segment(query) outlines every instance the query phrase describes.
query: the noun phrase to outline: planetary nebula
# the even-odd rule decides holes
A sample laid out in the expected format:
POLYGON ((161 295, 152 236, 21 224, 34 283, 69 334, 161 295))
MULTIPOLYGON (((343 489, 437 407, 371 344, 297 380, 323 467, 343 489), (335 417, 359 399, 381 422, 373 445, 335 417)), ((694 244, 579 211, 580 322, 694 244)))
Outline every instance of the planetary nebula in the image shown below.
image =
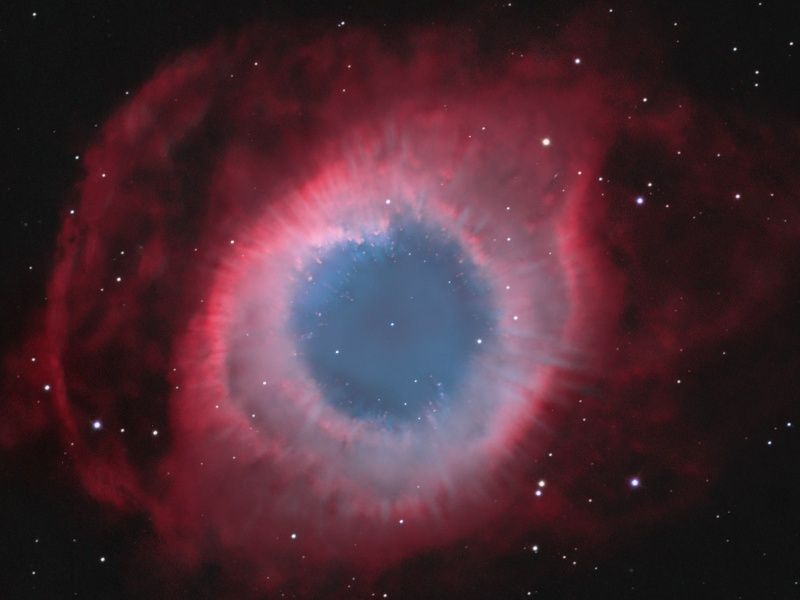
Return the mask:
POLYGON ((767 190, 738 159, 731 134, 674 90, 648 101, 621 66, 603 64, 600 41, 593 56, 575 57, 568 34, 560 43, 489 53, 466 31, 419 30, 390 41, 357 29, 292 41, 267 29, 254 28, 170 59, 110 117, 83 158, 85 177, 64 215, 41 334, 34 341, 60 428, 79 479, 89 494, 118 513, 147 515, 161 551, 189 571, 204 564, 222 564, 262 591, 302 580, 309 590, 330 576, 382 572, 423 553, 477 538, 487 553, 527 542, 530 530, 586 541, 690 503, 717 464, 715 419, 687 419, 685 388, 696 390, 687 364, 700 353, 717 353, 779 285, 779 274, 749 267, 784 242, 772 231, 755 242, 731 242, 728 233, 749 218, 733 196, 767 190))

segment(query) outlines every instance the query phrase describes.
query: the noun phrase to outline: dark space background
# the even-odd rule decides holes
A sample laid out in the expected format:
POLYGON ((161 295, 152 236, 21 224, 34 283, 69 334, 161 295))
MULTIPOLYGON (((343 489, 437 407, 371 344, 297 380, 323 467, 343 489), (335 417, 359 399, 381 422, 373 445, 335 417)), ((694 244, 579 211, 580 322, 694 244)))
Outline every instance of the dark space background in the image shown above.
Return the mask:
MULTIPOLYGON (((0 349, 4 355, 18 344, 37 308, 42 306, 60 216, 81 176, 79 157, 107 116, 150 76, 164 58, 255 21, 266 20, 290 29, 298 23, 333 29, 341 20, 392 34, 408 25, 470 23, 492 43, 509 43, 530 37, 554 35, 581 2, 486 2, 467 8, 454 3, 402 2, 113 2, 46 0, 32 3, 11 1, 0 6, 0 191, 2 195, 0 271, 0 349)), ((575 565, 560 556, 541 554, 534 578, 529 554, 487 559, 486 576, 473 593, 480 598, 598 598, 800 598, 800 417, 795 400, 792 412, 776 416, 773 424, 746 431, 729 449, 721 480, 710 483, 708 497, 690 510, 634 534, 627 533, 575 565)), ((23 444, 0 452, 0 598, 123 598, 132 596, 126 583, 134 576, 129 558, 152 532, 144 518, 111 522, 74 482, 54 431, 46 430, 23 444)), ((615 10, 619 37, 648 28, 664 52, 664 70, 675 84, 725 113, 733 110, 774 124, 800 116, 800 2, 752 1, 740 2, 690 2, 604 3, 615 10)), ((789 332, 800 329, 800 303, 795 314, 777 316, 789 332)), ((752 398, 752 403, 769 403, 769 393, 796 395, 797 390, 770 388, 752 398)), ((407 597, 440 597, 419 580, 407 597)), ((787 357, 800 357, 797 343, 773 350, 787 357)), ((195 597, 215 597, 199 581, 195 597)))

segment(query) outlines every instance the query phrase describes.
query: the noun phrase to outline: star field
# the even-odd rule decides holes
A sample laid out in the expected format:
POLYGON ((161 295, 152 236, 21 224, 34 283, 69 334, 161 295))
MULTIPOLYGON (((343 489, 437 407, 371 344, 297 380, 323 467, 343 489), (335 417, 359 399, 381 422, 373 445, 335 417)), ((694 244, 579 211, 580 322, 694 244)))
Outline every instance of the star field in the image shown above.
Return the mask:
POLYGON ((467 8, 423 3, 176 5, 8 5, 0 28, 6 93, 3 252, 2 398, 0 408, 1 589, 15 598, 673 598, 677 597, 788 598, 800 594, 797 439, 798 225, 797 6, 756 1, 738 5, 495 2, 467 8))

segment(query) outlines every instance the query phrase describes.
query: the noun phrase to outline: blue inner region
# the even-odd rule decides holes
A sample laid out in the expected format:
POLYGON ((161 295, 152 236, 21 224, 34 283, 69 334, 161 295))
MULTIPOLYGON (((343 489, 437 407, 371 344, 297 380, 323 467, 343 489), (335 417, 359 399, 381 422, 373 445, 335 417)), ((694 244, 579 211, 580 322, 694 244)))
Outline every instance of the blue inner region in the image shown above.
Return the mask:
POLYGON ((307 274, 294 299, 291 321, 302 356, 329 404, 354 418, 378 420, 390 425, 424 419, 427 411, 446 411, 469 370, 471 359, 489 345, 493 322, 488 288, 458 243, 414 220, 397 220, 386 232, 359 243, 351 242, 335 245, 307 274))

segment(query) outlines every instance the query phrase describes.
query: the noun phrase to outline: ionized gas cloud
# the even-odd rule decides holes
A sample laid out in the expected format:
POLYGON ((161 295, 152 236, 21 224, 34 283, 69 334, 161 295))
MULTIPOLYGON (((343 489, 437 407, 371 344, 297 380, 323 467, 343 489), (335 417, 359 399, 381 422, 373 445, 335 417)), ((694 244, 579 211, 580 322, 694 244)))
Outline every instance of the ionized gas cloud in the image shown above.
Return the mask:
POLYGON ((673 91, 646 102, 623 68, 602 63, 602 43, 593 43, 594 57, 574 58, 569 37, 547 48, 487 54, 463 31, 419 30, 393 46, 367 31, 350 30, 303 42, 255 29, 186 53, 166 64, 108 120, 86 157, 78 203, 65 215, 38 349, 56 414, 77 473, 90 495, 125 512, 147 514, 164 552, 186 567, 222 563, 259 589, 325 580, 332 573, 377 573, 415 555, 475 537, 497 552, 533 530, 598 539, 633 522, 656 518, 692 501, 713 471, 724 426, 687 418, 685 387, 694 385, 686 362, 748 329, 761 301, 775 295, 781 275, 751 266, 787 240, 775 230, 743 240, 728 234, 749 216, 740 196, 783 192, 754 175, 721 125, 673 91), (711 210, 715 220, 691 223, 711 210))

